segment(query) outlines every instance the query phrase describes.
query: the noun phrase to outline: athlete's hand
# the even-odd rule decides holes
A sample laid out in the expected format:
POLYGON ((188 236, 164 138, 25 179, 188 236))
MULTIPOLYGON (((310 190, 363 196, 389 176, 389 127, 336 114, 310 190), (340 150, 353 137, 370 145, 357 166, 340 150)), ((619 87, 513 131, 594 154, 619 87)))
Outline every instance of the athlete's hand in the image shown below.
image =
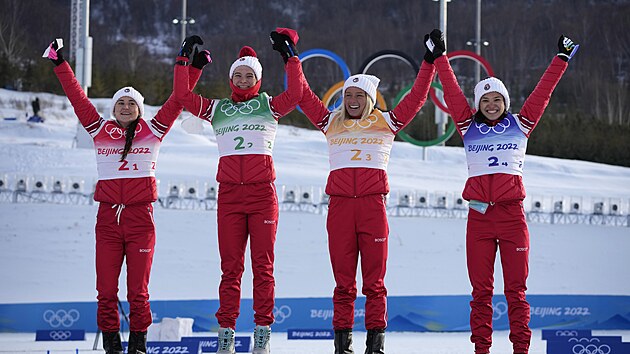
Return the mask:
POLYGON ((196 68, 202 70, 207 64, 212 62, 212 59, 209 51, 208 50, 204 50, 200 52, 198 52, 197 48, 195 48, 193 57, 191 65, 196 68))
POLYGON ((47 48, 43 54, 42 57, 50 59, 53 63, 57 66, 63 63, 64 59, 61 50, 63 47, 63 38, 58 38, 53 40, 47 48))
POLYGON ((575 55, 580 45, 575 43, 569 38, 561 35, 558 41, 558 52, 557 56, 561 59, 567 62, 575 55))
POLYGON ((178 55, 183 57, 190 58, 190 56, 193 52, 193 49, 196 44, 202 45, 203 44, 203 40, 198 35, 194 35, 192 36, 186 37, 181 46, 180 51, 178 55))
POLYGON ((434 48, 432 49, 433 57, 437 58, 445 53, 446 51, 444 35, 442 31, 438 29, 435 29, 431 31, 430 35, 430 39, 434 45, 434 48))
POLYGON ((273 50, 278 51, 281 55, 285 63, 287 64, 288 58, 299 55, 299 54, 295 45, 299 39, 297 32, 291 29, 287 28, 277 28, 276 31, 272 31, 270 34, 270 38, 272 45, 273 50))
POLYGON ((431 47, 435 48, 431 40, 430 39, 430 34, 425 34, 424 39, 424 43, 423 41, 426 51, 425 50, 424 60, 432 65, 434 62, 433 51, 432 53, 431 47))

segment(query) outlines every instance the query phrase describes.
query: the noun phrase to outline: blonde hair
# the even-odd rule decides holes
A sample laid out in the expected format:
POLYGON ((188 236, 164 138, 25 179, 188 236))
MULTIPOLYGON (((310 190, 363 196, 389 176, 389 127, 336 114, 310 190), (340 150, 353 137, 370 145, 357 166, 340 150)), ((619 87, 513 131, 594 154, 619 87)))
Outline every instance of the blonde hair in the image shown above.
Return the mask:
MULTIPOLYGON (((352 118, 347 111, 345 107, 345 100, 342 100, 340 107, 333 111, 331 115, 332 117, 331 125, 334 125, 334 128, 338 128, 341 129, 340 125, 343 125, 343 122, 347 119, 352 119, 352 118)), ((366 104, 363 111, 362 111, 360 119, 363 119, 367 117, 371 114, 375 107, 375 103, 369 95, 366 95, 366 104)))

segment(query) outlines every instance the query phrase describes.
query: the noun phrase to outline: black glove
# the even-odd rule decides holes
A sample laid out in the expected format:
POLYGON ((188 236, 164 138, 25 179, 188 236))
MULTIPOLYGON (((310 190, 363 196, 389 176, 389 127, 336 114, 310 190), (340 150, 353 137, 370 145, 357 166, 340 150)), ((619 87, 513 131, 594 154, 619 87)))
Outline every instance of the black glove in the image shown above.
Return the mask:
POLYGON ((424 44, 426 51, 424 56, 424 60, 428 63, 432 64, 434 63, 434 59, 433 54, 427 43, 430 39, 430 35, 429 34, 425 34, 424 39, 424 44))
POLYGON ((560 35, 558 42, 558 52, 557 56, 561 59, 567 62, 573 57, 579 48, 579 44, 575 44, 570 38, 560 35))
POLYGON ((178 56, 189 58, 193 51, 195 44, 203 45, 203 40, 198 35, 194 35, 192 36, 186 37, 181 46, 178 56))
POLYGON ((193 57, 191 65, 196 68, 202 70, 207 64, 212 62, 211 56, 209 51, 208 50, 204 50, 200 52, 198 52, 197 48, 195 48, 193 57))
POLYGON ((444 35, 441 30, 437 29, 435 29, 431 31, 430 35, 430 39, 434 45, 434 48, 430 51, 432 51, 434 59, 435 59, 442 55, 446 52, 446 47, 444 37, 444 35))
POLYGON ((57 67, 65 61, 62 54, 61 50, 63 47, 63 40, 59 38, 52 41, 49 46, 44 53, 44 57, 50 59, 57 67))
POLYGON ((281 34, 276 31, 270 33, 270 38, 272 45, 273 50, 278 51, 281 55, 286 65, 289 57, 298 56, 299 54, 295 46, 290 37, 284 34, 281 34))

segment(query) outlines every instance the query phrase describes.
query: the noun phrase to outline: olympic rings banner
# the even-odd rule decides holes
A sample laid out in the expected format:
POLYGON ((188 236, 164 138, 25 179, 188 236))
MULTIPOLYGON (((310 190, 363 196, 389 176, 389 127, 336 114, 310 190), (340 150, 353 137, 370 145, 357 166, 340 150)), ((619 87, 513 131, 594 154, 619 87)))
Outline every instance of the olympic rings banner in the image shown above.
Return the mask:
MULTIPOLYGON (((323 49, 309 49, 298 56, 303 63, 310 59, 317 58, 322 58, 334 62, 342 72, 343 80, 334 84, 326 91, 321 99, 324 104, 329 110, 333 110, 339 107, 342 99, 341 95, 344 82, 351 74, 349 67, 341 57, 333 52, 323 49)), ((369 56, 362 64, 358 73, 367 74, 370 68, 378 62, 382 60, 393 59, 400 61, 407 65, 415 74, 409 78, 413 80, 419 71, 419 67, 414 58, 403 52, 395 50, 383 50, 369 56)), ((418 140, 401 131, 397 134, 404 140, 417 146, 431 146, 441 144, 450 138, 453 134, 455 130, 455 126, 452 120, 449 120, 448 126, 444 134, 435 139, 426 141, 418 140)), ((485 71, 488 76, 494 76, 494 73, 488 61, 474 52, 463 50, 451 52, 447 54, 449 61, 460 59, 468 59, 480 65, 485 71)), ((400 91, 394 98, 392 107, 388 108, 387 103, 380 90, 377 90, 377 99, 376 106, 380 109, 384 111, 393 109, 409 92, 413 84, 412 83, 400 91)), ((442 86, 437 82, 433 82, 430 91, 430 98, 437 108, 448 115, 448 109, 443 101, 436 95, 436 90, 442 90, 442 86)), ((287 86, 287 78, 285 72, 285 90, 287 86)), ((298 105, 298 110, 302 111, 298 105)))
MULTIPOLYGON (((535 328, 612 329, 630 330, 630 296, 586 295, 527 295, 531 308, 530 327, 535 328)), ((464 295, 446 296, 388 296, 388 331, 469 331, 469 308, 470 296, 464 295)), ((72 302, 61 303, 0 304, 0 332, 34 332, 38 330, 68 330, 81 329, 91 332, 96 332, 96 302, 72 302)), ((274 309, 274 331, 281 332, 297 328, 332 329, 333 304, 331 298, 277 298, 274 309)), ((186 317, 194 319, 193 331, 214 332, 219 328, 214 314, 218 308, 218 300, 161 300, 150 302, 155 322, 160 322, 162 317, 186 317)), ((493 298, 493 327, 498 330, 509 330, 506 299, 502 294, 493 298)), ((242 299, 241 304, 241 314, 237 322, 238 331, 253 331, 252 299, 242 299)), ((364 314, 365 297, 358 297, 355 311, 355 330, 364 332, 364 314)))

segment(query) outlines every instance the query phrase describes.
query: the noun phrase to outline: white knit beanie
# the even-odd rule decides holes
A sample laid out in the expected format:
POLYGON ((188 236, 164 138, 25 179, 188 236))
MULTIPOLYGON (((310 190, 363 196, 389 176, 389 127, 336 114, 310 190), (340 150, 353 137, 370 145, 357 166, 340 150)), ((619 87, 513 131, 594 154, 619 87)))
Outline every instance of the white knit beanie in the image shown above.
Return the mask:
POLYGON ((375 104, 376 102, 377 92, 377 88, 379 84, 380 79, 375 76, 371 75, 363 74, 358 74, 349 77, 345 82, 343 88, 343 94, 345 97, 345 92, 347 88, 352 87, 356 87, 361 89, 365 91, 372 99, 375 104))
POLYGON ((232 64, 230 68, 229 75, 230 80, 231 80, 235 69, 240 66, 245 66, 249 67, 253 70, 257 80, 260 80, 262 77, 262 67, 253 48, 248 46, 244 46, 239 53, 239 58, 232 64))
POLYGON ((114 112, 114 108, 118 100, 122 97, 126 96, 131 98, 135 101, 138 106, 140 114, 140 117, 144 117, 144 97, 136 90, 130 86, 128 87, 124 87, 117 91, 114 95, 111 102, 112 108, 111 112, 113 117, 114 112))
POLYGON ((476 85, 474 90, 475 100, 475 108, 479 111, 479 104, 482 96, 487 93, 492 92, 496 92, 502 95, 504 99, 505 103, 505 110, 508 111, 510 107, 510 98, 506 88, 502 81, 497 78, 493 77, 489 77, 481 81, 476 85))

